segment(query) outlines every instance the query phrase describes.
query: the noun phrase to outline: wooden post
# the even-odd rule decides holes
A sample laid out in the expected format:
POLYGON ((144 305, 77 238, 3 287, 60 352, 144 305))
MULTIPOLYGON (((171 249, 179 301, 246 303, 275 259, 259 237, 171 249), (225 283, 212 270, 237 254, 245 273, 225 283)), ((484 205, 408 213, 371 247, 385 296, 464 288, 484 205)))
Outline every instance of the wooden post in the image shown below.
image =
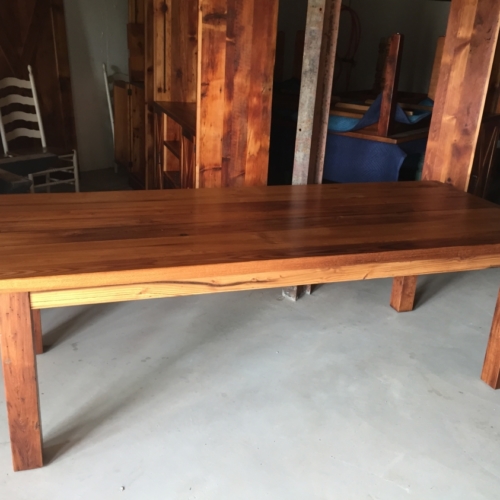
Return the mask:
POLYGON ((144 15, 145 23, 145 40, 144 44, 145 56, 145 150, 145 188, 146 190, 155 188, 155 168, 156 168, 154 143, 155 137, 155 130, 154 111, 153 106, 155 94, 155 71, 154 62, 155 7, 154 0, 145 0, 144 5, 145 11, 144 15))
POLYGON ((322 183, 323 170, 331 99, 341 6, 341 0, 309 0, 305 37, 298 119, 293 174, 293 184, 322 183))
POLYGON ((423 180, 436 180, 451 184, 463 191, 467 190, 486 98, 500 26, 500 3, 496 0, 452 0, 451 7, 438 84, 423 173, 423 180))
POLYGON ((397 106, 397 92, 399 81, 404 39, 403 35, 399 34, 390 36, 388 48, 388 55, 385 63, 381 105, 379 122, 377 126, 378 136, 388 137, 392 131, 394 123, 397 106))
POLYGON ((500 389, 500 292, 499 294, 495 311, 489 340, 484 363, 481 377, 483 381, 495 389, 500 389))
POLYGON ((0 294, 0 341, 6 400, 14 471, 19 471, 42 467, 43 463, 42 454, 42 441, 35 349, 33 335, 29 293, 0 294))
MULTIPOLYGON (((322 184, 331 98, 342 0, 309 0, 305 36, 296 142, 292 184, 297 185, 313 183, 322 184)), ((295 301, 305 293, 312 293, 312 284, 305 287, 289 287, 283 290, 283 295, 295 301)))

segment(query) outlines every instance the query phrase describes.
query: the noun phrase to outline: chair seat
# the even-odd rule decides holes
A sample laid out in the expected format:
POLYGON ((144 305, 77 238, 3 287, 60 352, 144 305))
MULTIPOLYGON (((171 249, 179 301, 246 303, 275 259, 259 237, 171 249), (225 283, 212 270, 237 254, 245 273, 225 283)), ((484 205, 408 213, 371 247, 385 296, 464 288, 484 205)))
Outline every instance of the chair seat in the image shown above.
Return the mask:
POLYGON ((54 148, 50 147, 44 148, 40 147, 38 148, 30 148, 15 150, 9 150, 9 155, 17 157, 20 156, 38 155, 43 154, 49 154, 59 156, 72 155, 74 150, 62 148, 54 148))
POLYGON ((35 154, 11 157, 0 158, 0 168, 17 175, 25 176, 52 169, 58 167, 60 161, 58 155, 50 153, 43 153, 39 154, 35 154))

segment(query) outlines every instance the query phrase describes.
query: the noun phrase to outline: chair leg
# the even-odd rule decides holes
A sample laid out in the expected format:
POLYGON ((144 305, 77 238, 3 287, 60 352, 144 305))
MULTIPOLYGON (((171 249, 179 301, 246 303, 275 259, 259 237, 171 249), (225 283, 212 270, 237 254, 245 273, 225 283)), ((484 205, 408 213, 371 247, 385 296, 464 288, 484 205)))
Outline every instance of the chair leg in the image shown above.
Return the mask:
POLYGON ((31 182, 30 192, 33 193, 35 193, 35 189, 34 178, 32 174, 30 174, 29 173, 28 178, 31 182))
POLYGON ((46 191, 48 193, 52 192, 51 191, 50 184, 50 174, 46 173, 45 175, 46 191))
POLYGON ((77 154, 76 150, 73 150, 73 160, 74 170, 75 188, 75 192, 80 192, 79 176, 78 161, 77 154))

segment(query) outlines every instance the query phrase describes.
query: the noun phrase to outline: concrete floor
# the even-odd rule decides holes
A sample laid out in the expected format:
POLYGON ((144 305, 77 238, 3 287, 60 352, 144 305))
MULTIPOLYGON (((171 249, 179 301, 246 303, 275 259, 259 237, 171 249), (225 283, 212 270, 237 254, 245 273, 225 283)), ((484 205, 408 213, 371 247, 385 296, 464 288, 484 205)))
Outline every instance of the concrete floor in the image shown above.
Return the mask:
POLYGON ((3 391, 0 402, 0 498, 8 500, 136 499, 153 500, 255 500, 500 499, 500 395, 481 382, 479 377, 500 280, 500 269, 478 272, 420 278, 418 307, 415 312, 397 315, 388 305, 391 281, 384 280, 328 285, 295 304, 282 299, 280 289, 50 310, 42 312, 46 343, 53 347, 38 359, 42 414, 47 466, 40 470, 12 473, 3 391))

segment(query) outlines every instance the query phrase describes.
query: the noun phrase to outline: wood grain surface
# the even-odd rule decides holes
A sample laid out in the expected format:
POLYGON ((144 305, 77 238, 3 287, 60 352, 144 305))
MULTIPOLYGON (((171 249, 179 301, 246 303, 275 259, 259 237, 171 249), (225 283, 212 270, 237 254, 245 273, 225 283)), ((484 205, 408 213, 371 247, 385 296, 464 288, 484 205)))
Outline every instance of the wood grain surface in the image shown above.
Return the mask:
POLYGON ((44 350, 43 345, 43 334, 41 318, 41 311, 37 309, 31 309, 32 321, 32 327, 34 343, 35 354, 43 354, 44 350))
POLYGON ((413 310, 418 276, 406 276, 404 277, 395 277, 393 282, 390 305, 398 312, 408 312, 413 310))
POLYGON ((500 2, 496 0, 454 0, 451 5, 447 31, 443 52, 423 173, 423 180, 437 180, 451 184, 460 189, 467 190, 484 109, 499 31, 500 21, 500 2))
POLYGON ((129 299, 130 287, 137 296, 164 296, 295 285, 487 268, 500 265, 500 208, 438 182, 289 186, 155 192, 121 192, 62 194, 8 195, 0 197, 0 210, 3 214, 0 232, 0 292, 31 292, 33 308, 49 307, 57 304, 45 302, 40 292, 54 292, 63 302, 71 296, 68 290, 89 292, 83 303, 129 299), (102 288, 106 295, 103 301, 94 289, 102 288))
POLYGON ((42 442, 35 352, 32 329, 29 294, 25 293, 0 294, 0 341, 6 400, 14 470, 18 471, 42 467, 42 442))

